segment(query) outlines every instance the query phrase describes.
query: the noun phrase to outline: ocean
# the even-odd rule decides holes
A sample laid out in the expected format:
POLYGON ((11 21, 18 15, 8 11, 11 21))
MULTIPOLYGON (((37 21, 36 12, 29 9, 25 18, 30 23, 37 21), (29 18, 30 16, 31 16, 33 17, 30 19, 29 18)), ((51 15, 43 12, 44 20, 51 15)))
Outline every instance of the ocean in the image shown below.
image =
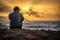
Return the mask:
MULTIPOLYGON (((60 31, 60 21, 25 21, 24 20, 22 29, 26 29, 35 30, 42 30, 40 29, 49 30, 56 31, 60 31)), ((9 27, 10 24, 9 20, 8 20, 5 18, 1 18, 0 21, 0 23, 9 27)))
POLYGON ((43 29, 46 30, 59 31, 60 29, 60 21, 33 21, 31 22, 27 22, 23 23, 23 27, 22 28, 26 29, 35 30, 39 30, 43 29))
MULTIPOLYGON (((23 26, 22 29, 26 29, 35 30, 39 30, 43 29, 46 30, 59 31, 60 29, 60 21, 38 21, 32 22, 34 21, 29 22, 25 21, 27 22, 23 22, 23 26)), ((7 26, 11 25, 10 24, 7 20, 7 23, 6 20, 4 24, 4 22, 1 23, 7 26)))

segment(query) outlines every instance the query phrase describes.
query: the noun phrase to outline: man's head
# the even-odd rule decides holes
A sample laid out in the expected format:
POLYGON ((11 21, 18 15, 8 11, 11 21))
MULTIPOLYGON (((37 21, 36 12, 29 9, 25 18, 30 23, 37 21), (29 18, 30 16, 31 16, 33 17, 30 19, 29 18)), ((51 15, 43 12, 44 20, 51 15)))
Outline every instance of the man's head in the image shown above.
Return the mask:
POLYGON ((20 9, 20 8, 16 6, 15 8, 14 6, 14 11, 19 11, 20 9))

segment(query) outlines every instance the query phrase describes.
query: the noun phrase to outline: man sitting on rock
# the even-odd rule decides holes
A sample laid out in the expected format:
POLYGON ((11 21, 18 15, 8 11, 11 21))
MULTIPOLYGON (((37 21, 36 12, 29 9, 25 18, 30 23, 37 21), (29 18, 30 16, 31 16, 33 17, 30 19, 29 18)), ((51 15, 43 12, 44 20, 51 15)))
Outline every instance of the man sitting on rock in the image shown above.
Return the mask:
POLYGON ((19 12, 20 8, 19 10, 19 7, 15 6, 17 7, 14 7, 14 12, 10 13, 9 15, 10 25, 10 29, 16 28, 21 29, 22 27, 22 23, 24 19, 23 15, 20 13, 19 12))

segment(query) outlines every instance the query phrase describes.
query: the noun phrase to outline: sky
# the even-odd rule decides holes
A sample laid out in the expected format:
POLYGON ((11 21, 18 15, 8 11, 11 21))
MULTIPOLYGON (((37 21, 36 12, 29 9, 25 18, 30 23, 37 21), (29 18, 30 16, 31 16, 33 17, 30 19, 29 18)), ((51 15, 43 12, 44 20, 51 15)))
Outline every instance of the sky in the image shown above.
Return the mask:
POLYGON ((60 21, 59 17, 60 19, 60 0, 0 0, 0 16, 8 16, 12 11, 13 13, 13 9, 16 5, 17 6, 20 8, 23 15, 26 21, 60 21), (34 11, 33 12, 37 13, 36 14, 37 15, 39 16, 35 16, 35 14, 28 15, 30 14, 23 14, 23 11, 25 13, 25 11, 28 12, 30 8, 34 11))

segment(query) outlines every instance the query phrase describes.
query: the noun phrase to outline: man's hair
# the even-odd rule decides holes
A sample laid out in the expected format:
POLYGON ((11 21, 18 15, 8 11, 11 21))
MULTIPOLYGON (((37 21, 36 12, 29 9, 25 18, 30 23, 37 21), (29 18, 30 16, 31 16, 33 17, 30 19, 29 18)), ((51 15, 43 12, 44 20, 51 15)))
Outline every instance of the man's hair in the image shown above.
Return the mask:
POLYGON ((14 11, 20 10, 19 7, 15 6, 17 7, 14 7, 14 11))

